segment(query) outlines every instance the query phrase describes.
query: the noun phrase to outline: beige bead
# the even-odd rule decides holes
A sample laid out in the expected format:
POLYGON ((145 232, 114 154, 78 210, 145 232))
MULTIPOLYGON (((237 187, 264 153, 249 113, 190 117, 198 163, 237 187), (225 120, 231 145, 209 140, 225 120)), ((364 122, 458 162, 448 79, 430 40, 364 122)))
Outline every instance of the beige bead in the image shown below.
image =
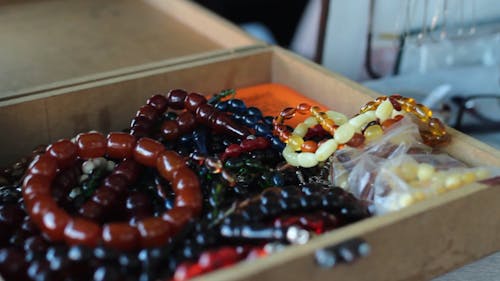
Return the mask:
POLYGON ((92 162, 96 168, 98 168, 105 167, 107 163, 107 160, 103 157, 99 157, 91 159, 92 162))
POLYGON ((421 191, 417 191, 413 193, 413 197, 414 201, 421 201, 427 198, 427 197, 424 192, 421 191))
POLYGON ((286 145, 284 150, 283 150, 282 154, 287 163, 293 166, 297 167, 299 166, 298 155, 292 148, 287 145, 286 145))
POLYGON ((417 179, 417 174, 419 167, 418 163, 414 160, 412 159, 402 163, 399 167, 399 176, 406 181, 409 182, 414 180, 417 179))
POLYGON ((413 196, 407 193, 405 193, 401 195, 399 199, 399 203, 401 207, 405 207, 410 205, 414 203, 414 199, 413 196))
POLYGON ((307 152, 301 152, 303 153, 298 153, 297 158, 300 167, 308 168, 316 166, 318 163, 315 153, 307 152))
POLYGON ((315 153, 316 157, 318 161, 325 161, 329 157, 336 151, 337 147, 337 142, 333 139, 329 139, 321 144, 317 149, 315 153))
POLYGON ((379 119, 381 123, 390 118, 393 110, 394 109, 390 100, 386 100, 382 102, 375 111, 375 116, 379 119))
POLYGON ((417 176, 418 180, 423 181, 429 180, 434 174, 435 172, 435 168, 431 165, 426 163, 422 163, 418 165, 418 167, 417 176))
POLYGON ((475 171, 475 174, 477 178, 477 180, 482 180, 487 178, 490 177, 490 173, 487 169, 481 168, 480 168, 475 171))
POLYGON ((463 183, 464 184, 469 184, 475 182, 477 180, 476 175, 474 172, 470 171, 468 172, 466 172, 461 175, 461 180, 463 183))
POLYGON ((355 130, 354 126, 349 123, 342 124, 344 125, 339 126, 335 132, 334 138, 337 144, 343 144, 349 141, 353 136, 355 132, 355 130))
POLYGON ((355 127, 355 129, 359 131, 360 130, 365 127, 368 123, 373 121, 376 120, 375 112, 373 111, 367 111, 367 112, 360 114, 350 119, 348 122, 349 123, 355 127))
POLYGON ((327 116, 335 122, 335 124, 340 126, 341 125, 347 122, 348 120, 347 116, 341 113, 334 111, 328 110, 330 111, 326 111, 327 116))
POLYGON ((459 187, 462 183, 460 174, 451 174, 449 175, 448 175, 445 181, 445 185, 447 189, 454 189, 459 187))
POLYGON ((307 134, 308 128, 308 126, 304 123, 299 123, 295 128, 293 132, 293 134, 297 135, 301 137, 303 137, 307 134))
POLYGON ((90 160, 86 160, 82 165, 82 170, 83 174, 91 174, 95 168, 95 164, 90 160))
POLYGON ((318 124, 318 122, 315 118, 311 116, 311 117, 306 118, 303 123, 307 126, 310 127, 312 127, 318 124))

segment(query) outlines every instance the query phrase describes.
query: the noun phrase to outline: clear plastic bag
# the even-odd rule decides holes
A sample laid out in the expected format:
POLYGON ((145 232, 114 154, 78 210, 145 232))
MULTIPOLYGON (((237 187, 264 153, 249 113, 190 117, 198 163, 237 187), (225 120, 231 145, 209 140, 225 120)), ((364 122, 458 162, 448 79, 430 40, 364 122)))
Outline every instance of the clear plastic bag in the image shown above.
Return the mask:
POLYGON ((484 167, 469 168, 463 163, 446 154, 437 152, 422 143, 419 133, 417 123, 407 116, 383 135, 380 139, 369 144, 363 149, 346 148, 337 152, 331 159, 331 180, 333 184, 343 187, 359 198, 373 203, 373 210, 375 214, 380 214, 401 209, 414 203, 487 178, 500 175, 500 168, 484 167))

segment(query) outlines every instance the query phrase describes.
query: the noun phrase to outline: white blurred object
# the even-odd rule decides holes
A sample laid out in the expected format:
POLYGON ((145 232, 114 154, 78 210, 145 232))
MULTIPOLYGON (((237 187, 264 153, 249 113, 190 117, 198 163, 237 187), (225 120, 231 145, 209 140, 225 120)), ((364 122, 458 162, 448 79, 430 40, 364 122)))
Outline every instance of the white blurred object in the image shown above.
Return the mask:
POLYGON ((443 84, 438 86, 430 92, 426 98, 421 103, 430 108, 434 108, 438 106, 440 102, 441 102, 447 97, 453 87, 449 84, 443 84))

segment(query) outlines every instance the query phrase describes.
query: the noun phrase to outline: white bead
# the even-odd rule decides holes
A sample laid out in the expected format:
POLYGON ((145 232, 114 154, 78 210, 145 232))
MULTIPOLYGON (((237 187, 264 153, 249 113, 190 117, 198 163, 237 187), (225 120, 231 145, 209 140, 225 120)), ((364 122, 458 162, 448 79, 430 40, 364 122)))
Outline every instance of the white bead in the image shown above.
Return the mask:
POLYGON ((106 169, 109 171, 113 171, 116 166, 116 163, 110 160, 108 161, 107 161, 106 165, 106 169))
POLYGON ((341 125, 347 122, 348 120, 347 116, 341 113, 334 111, 328 110, 330 111, 326 111, 326 115, 335 122, 335 124, 340 126, 341 125))
POLYGON ((307 125, 305 126, 312 127, 318 124, 318 122, 315 118, 311 116, 311 117, 306 118, 303 123, 307 125))
POLYGON ((290 146, 286 145, 282 153, 283 156, 287 163, 291 165, 296 167, 299 166, 298 155, 290 146))
POLYGON ((407 112, 400 110, 402 111, 393 110, 391 114, 391 118, 393 118, 399 115, 405 116, 403 115, 407 112))
POLYGON ((458 187, 461 185, 461 181, 460 174, 451 174, 446 178, 445 183, 446 188, 451 189, 453 189, 458 187))
POLYGON ((85 174, 91 174, 95 168, 95 164, 90 160, 86 160, 82 165, 82 172, 85 174))
POLYGON ((381 123, 388 119, 391 115, 393 110, 394 109, 392 103, 388 100, 386 100, 382 102, 375 111, 375 116, 379 119, 381 123))
POLYGON ((418 165, 418 167, 417 176, 418 180, 423 181, 428 180, 432 177, 435 172, 435 167, 427 163, 422 163, 418 165))
POLYGON ((336 151, 337 147, 337 142, 333 139, 329 139, 321 144, 317 149, 315 153, 316 157, 318 161, 325 161, 329 157, 336 151))
POLYGON ((303 137, 307 134, 308 128, 308 126, 304 123, 299 123, 295 128, 293 132, 293 134, 295 134, 301 137, 303 137))
POLYGON ((342 124, 344 125, 339 126, 335 132, 334 138, 335 140, 338 144, 342 144, 348 142, 353 136, 355 132, 355 127, 349 123, 342 124))
POLYGON ((361 129, 367 124, 370 122, 375 120, 376 118, 374 111, 367 111, 367 112, 360 114, 350 119, 348 122, 355 127, 355 128, 360 130, 361 129))
POLYGON ((104 167, 106 165, 107 161, 104 157, 97 157, 99 158, 95 158, 91 159, 92 162, 96 168, 104 167))
POLYGON ((318 163, 318 161, 315 154, 310 152, 301 152, 303 153, 298 153, 297 159, 301 167, 308 168, 316 166, 318 163))
POLYGON ((82 174, 79 179, 79 183, 82 183, 89 179, 89 175, 87 174, 82 174))

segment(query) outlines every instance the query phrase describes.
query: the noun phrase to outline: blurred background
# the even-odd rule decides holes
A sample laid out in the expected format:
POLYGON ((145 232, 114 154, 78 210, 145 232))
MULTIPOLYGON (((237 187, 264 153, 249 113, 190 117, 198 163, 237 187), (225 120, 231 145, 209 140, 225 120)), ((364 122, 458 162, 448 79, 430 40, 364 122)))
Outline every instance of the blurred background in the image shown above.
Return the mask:
POLYGON ((201 4, 237 24, 256 37, 271 44, 278 44, 383 94, 399 93, 403 95, 415 97, 418 101, 427 105, 450 125, 500 149, 500 0, 361 0, 353 1, 331 0, 291 0, 287 1, 271 0, 238 1, 224 0, 196 0, 201 4))

